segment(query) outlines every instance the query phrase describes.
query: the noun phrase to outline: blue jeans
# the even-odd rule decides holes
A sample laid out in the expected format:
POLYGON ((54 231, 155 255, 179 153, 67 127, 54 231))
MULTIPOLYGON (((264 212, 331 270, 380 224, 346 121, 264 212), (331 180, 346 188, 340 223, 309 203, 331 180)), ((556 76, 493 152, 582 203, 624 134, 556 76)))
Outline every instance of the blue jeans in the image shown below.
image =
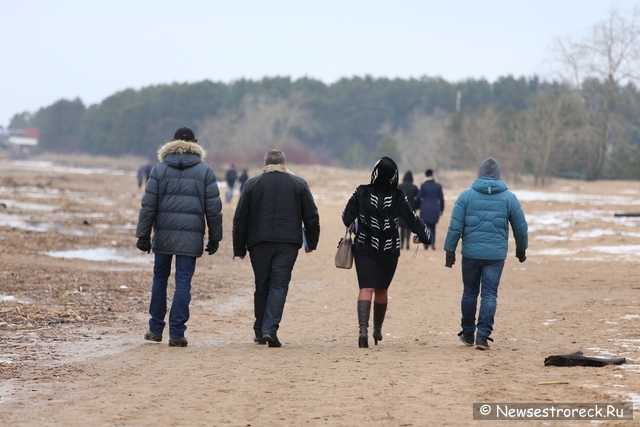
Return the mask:
POLYGON ((296 244, 289 243, 261 242, 249 248, 250 257, 255 277, 254 308, 255 319, 254 330, 256 337, 262 338, 263 334, 276 334, 282 317, 292 272, 299 250, 296 244))
POLYGON ((230 184, 232 185, 227 184, 227 188, 226 192, 225 199, 227 203, 231 202, 231 201, 233 197, 234 184, 230 184))
MULTIPOLYGON (((170 337, 175 338, 183 337, 187 328, 185 324, 189 318, 189 306, 191 298, 191 282, 196 266, 196 257, 176 255, 175 270, 175 288, 169 318, 169 329, 170 337)), ((149 313, 151 317, 149 321, 149 329, 153 334, 161 335, 166 324, 165 319, 167 308, 167 287, 170 274, 173 255, 155 254, 154 272, 149 313)))
POLYGON ((462 256, 462 277, 464 288, 461 303, 462 318, 461 325, 464 332, 471 333, 476 331, 475 314, 476 314, 478 294, 480 294, 481 300, 477 326, 477 334, 488 338, 491 334, 493 329, 494 319, 497 307, 497 293, 500 280, 504 265, 504 260, 491 260, 471 259, 462 256))

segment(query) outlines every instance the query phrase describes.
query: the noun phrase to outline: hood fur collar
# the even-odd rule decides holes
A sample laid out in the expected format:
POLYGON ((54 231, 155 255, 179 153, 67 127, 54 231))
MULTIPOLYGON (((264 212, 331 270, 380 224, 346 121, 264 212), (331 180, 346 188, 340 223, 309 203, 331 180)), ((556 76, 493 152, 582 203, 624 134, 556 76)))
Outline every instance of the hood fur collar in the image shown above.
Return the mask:
POLYGON ((163 162, 168 154, 185 154, 190 153, 198 155, 201 159, 205 158, 206 153, 204 149, 196 143, 187 141, 179 140, 176 140, 165 143, 158 151, 158 161, 163 162))
POLYGON ((268 164, 270 165, 265 165, 261 173, 280 172, 287 173, 291 173, 288 169, 285 164, 268 164))

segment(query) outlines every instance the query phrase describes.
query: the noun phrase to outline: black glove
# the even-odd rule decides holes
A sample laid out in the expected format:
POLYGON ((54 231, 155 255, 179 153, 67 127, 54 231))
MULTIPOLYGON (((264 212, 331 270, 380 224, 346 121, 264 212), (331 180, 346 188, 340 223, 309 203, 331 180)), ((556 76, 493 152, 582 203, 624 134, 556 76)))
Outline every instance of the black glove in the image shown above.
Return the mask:
POLYGON ((205 249, 206 252, 210 255, 212 255, 217 252, 217 251, 219 247, 219 242, 217 241, 212 241, 210 240, 207 245, 205 249))
POLYGON ((453 264, 455 264, 456 256, 455 257, 455 252, 451 252, 447 251, 446 254, 446 259, 445 266, 449 268, 452 268, 453 264))
POLYGON ((145 252, 150 253, 151 249, 151 242, 149 237, 143 237, 139 238, 136 244, 137 248, 142 251, 145 252))
POLYGON ((522 263, 526 260, 526 257, 525 250, 516 250, 516 256, 521 264, 522 263))

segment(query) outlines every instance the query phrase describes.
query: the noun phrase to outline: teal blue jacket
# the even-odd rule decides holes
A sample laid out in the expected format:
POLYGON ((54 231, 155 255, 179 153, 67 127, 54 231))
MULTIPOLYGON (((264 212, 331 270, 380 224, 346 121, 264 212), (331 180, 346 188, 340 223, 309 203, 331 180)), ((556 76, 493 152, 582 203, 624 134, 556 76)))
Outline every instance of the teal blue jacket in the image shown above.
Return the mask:
POLYGON ((509 224, 512 228, 517 250, 526 250, 528 246, 528 227, 523 210, 517 198, 500 179, 482 176, 475 180, 471 187, 465 190, 458 196, 453 209, 447 235, 445 241, 444 250, 448 252, 455 252, 459 240, 462 239, 462 256, 473 259, 497 260, 506 259, 508 250, 509 224))

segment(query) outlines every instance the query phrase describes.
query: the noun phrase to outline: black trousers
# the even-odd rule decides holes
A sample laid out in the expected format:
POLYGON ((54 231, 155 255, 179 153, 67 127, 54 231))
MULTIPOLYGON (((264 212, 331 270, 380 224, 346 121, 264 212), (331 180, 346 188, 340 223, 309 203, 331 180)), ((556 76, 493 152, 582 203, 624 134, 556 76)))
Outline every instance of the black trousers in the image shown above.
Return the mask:
POLYGON ((256 337, 262 338, 263 333, 276 334, 282 317, 292 272, 299 250, 298 245, 291 243, 261 242, 249 248, 249 252, 255 278, 254 307, 255 320, 254 329, 256 337))

